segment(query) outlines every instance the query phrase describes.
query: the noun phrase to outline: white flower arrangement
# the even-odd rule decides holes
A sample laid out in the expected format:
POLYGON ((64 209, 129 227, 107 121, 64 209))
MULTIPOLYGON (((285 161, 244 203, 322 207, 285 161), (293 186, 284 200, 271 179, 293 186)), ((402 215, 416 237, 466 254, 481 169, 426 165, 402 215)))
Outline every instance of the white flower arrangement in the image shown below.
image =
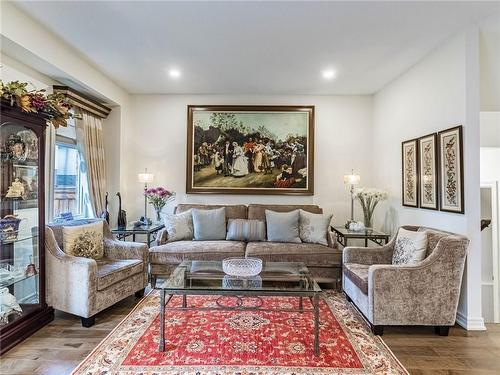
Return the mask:
POLYGON ((353 194, 355 198, 359 201, 361 205, 363 210, 365 227, 370 228, 372 227, 372 223, 373 213, 375 208, 379 202, 388 199, 388 193, 383 190, 375 188, 359 188, 355 189, 353 194))

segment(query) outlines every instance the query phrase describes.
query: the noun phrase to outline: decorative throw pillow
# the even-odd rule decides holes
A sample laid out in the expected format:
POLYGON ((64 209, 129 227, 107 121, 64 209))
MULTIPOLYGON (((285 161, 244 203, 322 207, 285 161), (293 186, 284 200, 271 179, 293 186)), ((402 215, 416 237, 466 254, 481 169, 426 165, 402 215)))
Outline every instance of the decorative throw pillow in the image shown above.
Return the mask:
POLYGON ((162 220, 164 224, 168 234, 167 242, 171 242, 183 240, 192 240, 194 236, 193 231, 193 226, 192 211, 188 210, 177 214, 162 214, 162 220))
POLYGON ((224 240, 226 237, 226 226, 225 209, 223 206, 222 208, 205 210, 197 209, 192 209, 192 213, 194 234, 194 239, 199 241, 214 240, 224 240))
POLYGON ((303 210, 299 210, 299 231, 300 239, 303 241, 301 242, 322 244, 323 245, 328 246, 328 242, 327 238, 328 230, 332 216, 333 215, 314 214, 303 210))
POLYGON ((104 256, 103 237, 103 221, 99 221, 94 223, 75 226, 63 226, 63 249, 66 254, 78 257, 92 258, 96 260, 100 259, 104 256))
POLYGON ((410 231, 400 228, 396 240, 393 253, 392 264, 415 264, 425 259, 427 247, 427 232, 420 232, 410 231))
POLYGON ((265 210, 267 231, 267 240, 275 242, 302 243, 299 235, 299 210, 295 210, 290 212, 277 212, 269 210, 265 210))
POLYGON ((231 219, 229 219, 226 240, 244 241, 251 242, 261 241, 265 241, 266 237, 266 233, 265 222, 259 220, 231 219))

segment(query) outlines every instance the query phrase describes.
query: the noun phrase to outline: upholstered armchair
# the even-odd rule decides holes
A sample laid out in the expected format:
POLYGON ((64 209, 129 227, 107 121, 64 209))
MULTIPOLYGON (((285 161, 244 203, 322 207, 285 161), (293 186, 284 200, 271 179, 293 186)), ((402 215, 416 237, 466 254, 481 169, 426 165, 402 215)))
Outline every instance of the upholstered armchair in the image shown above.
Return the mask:
POLYGON ((56 309, 80 316, 83 327, 91 327, 95 322, 95 314, 123 299, 135 293, 136 297, 141 298, 144 293, 144 289, 148 282, 148 246, 141 243, 117 241, 113 236, 106 222, 104 222, 104 258, 97 260, 69 255, 63 252, 63 226, 70 226, 88 224, 96 220, 76 220, 62 224, 46 226, 46 282, 47 302, 56 309))
POLYGON ((415 325, 434 326, 436 333, 446 336, 449 331, 449 327, 455 324, 458 303, 467 249, 469 241, 466 237, 456 234, 423 227, 403 226, 405 230, 420 231, 427 231, 427 255, 424 260, 414 265, 392 265, 392 257, 397 235, 386 246, 375 248, 345 247, 343 254, 343 288, 348 300, 354 303, 369 322, 374 333, 382 336, 384 326, 399 325, 415 325))

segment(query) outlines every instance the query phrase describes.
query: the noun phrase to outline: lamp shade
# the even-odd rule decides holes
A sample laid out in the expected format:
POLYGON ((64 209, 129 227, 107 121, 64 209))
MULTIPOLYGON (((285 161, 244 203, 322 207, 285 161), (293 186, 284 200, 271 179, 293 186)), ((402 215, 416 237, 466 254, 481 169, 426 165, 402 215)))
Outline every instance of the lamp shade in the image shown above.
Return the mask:
POLYGON ((142 183, 150 183, 153 181, 154 175, 150 173, 139 173, 138 176, 138 181, 142 183))
POLYGON ((360 180, 360 175, 357 175, 351 174, 349 175, 344 175, 344 183, 347 185, 355 185, 359 184, 360 180))

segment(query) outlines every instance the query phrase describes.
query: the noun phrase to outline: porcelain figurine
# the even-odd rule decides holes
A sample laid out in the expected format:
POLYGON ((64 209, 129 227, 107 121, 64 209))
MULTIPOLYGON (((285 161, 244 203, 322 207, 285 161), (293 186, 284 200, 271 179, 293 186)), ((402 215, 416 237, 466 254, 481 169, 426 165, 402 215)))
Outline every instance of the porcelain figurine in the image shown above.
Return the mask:
POLYGON ((9 289, 5 287, 0 288, 0 325, 8 324, 8 317, 13 314, 22 315, 22 310, 15 297, 15 296, 9 293, 9 289))
POLYGON ((8 190, 5 197, 8 198, 23 198, 25 193, 25 189, 23 184, 24 183, 20 182, 19 178, 15 178, 14 182, 8 188, 8 190))

